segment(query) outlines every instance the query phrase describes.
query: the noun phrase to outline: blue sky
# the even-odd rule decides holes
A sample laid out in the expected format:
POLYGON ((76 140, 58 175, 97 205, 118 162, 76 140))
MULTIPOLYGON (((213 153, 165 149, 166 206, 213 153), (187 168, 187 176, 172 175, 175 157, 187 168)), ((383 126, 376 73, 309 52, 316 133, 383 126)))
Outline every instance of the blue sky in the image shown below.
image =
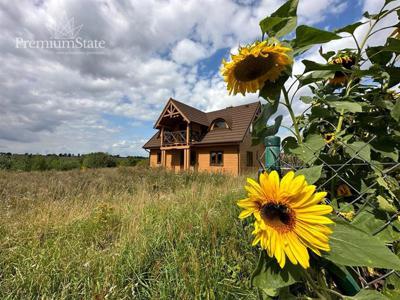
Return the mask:
MULTIPOLYGON (((0 64, 0 152, 58 153, 62 152, 81 153, 103 151, 123 155, 147 155, 141 147, 154 132, 153 125, 167 100, 172 97, 203 110, 210 111, 257 100, 257 94, 228 96, 219 71, 222 58, 228 58, 230 52, 235 50, 240 43, 249 43, 260 37, 258 22, 282 4, 282 0, 265 0, 255 1, 207 0, 131 1, 119 2, 108 0, 104 1, 54 0, 10 2, 0 1, 0 64), (74 53, 49 49, 16 48, 16 39, 33 40, 45 40, 50 38, 49 28, 59 28, 67 23, 74 24, 80 37, 89 40, 105 40, 105 48, 74 53)), ((299 0, 299 23, 331 30, 359 20, 365 10, 376 11, 384 0, 362 0, 356 1, 334 0, 299 0)), ((338 49, 351 44, 347 40, 326 45, 327 49, 338 49)), ((304 56, 310 59, 318 59, 317 49, 312 49, 304 56)), ((301 72, 302 66, 300 61, 295 63, 294 69, 301 72)), ((301 110, 302 106, 299 102, 296 109, 301 110)))

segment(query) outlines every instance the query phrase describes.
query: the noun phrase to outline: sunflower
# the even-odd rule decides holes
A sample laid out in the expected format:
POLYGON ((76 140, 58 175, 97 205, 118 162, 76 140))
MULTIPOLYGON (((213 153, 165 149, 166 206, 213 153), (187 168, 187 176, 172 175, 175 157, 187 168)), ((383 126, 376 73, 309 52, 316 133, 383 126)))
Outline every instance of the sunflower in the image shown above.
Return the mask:
MULTIPOLYGON (((345 68, 350 70, 351 68, 355 63, 355 58, 352 56, 348 54, 340 54, 334 58, 330 61, 329 60, 329 64, 341 65, 345 68)), ((346 74, 340 71, 336 71, 333 78, 329 80, 329 83, 334 86, 343 85, 347 84, 348 77, 346 74)))
POLYGON ((223 60, 223 66, 221 70, 224 80, 228 83, 227 88, 230 94, 234 94, 235 95, 240 92, 242 94, 255 92, 261 89, 267 81, 272 82, 279 78, 283 71, 292 64, 292 58, 288 53, 292 51, 290 47, 285 47, 280 44, 269 44, 265 41, 253 43, 254 44, 239 48, 239 53, 236 55, 232 54, 230 63, 223 60))
POLYGON ((315 192, 316 188, 314 185, 308 185, 303 175, 295 176, 294 172, 288 172, 280 181, 278 172, 274 171, 270 173, 262 173, 259 178, 260 184, 248 177, 246 188, 248 195, 246 199, 238 201, 238 206, 244 209, 238 217, 242 219, 254 215, 255 220, 253 233, 255 237, 253 245, 261 244, 261 248, 265 249, 270 257, 275 257, 281 268, 285 267, 286 257, 294 264, 299 264, 304 268, 309 268, 309 254, 307 248, 320 256, 320 250, 329 251, 328 236, 333 231, 326 225, 334 222, 324 215, 332 212, 332 206, 319 203, 327 196, 327 192, 315 192))
POLYGON ((334 132, 330 133, 326 133, 324 136, 324 139, 325 143, 329 144, 335 140, 336 136, 334 132))

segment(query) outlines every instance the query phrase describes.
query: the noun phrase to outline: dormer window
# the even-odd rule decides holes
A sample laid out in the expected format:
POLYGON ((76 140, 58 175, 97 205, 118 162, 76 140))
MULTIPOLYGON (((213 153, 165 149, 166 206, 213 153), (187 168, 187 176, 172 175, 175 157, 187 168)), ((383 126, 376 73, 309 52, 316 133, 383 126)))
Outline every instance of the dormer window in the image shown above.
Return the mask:
POLYGON ((221 118, 217 118, 219 119, 214 120, 211 127, 211 130, 218 129, 225 129, 229 128, 229 127, 225 120, 221 118))

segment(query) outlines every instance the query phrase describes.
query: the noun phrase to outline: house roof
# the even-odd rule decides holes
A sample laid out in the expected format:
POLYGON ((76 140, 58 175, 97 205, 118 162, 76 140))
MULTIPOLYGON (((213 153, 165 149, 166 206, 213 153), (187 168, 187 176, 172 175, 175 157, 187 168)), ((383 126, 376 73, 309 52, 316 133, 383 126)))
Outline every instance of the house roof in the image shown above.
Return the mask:
MULTIPOLYGON (((206 113, 176 100, 170 99, 182 113, 188 119, 192 122, 198 123, 205 126, 210 127, 213 121, 220 118, 224 119, 230 128, 220 128, 212 130, 208 130, 202 140, 191 144, 195 145, 213 144, 222 143, 238 143, 242 141, 257 111, 260 106, 260 102, 255 102, 238 106, 233 106, 223 109, 206 113)), ((157 148, 161 146, 160 134, 158 131, 142 148, 157 148)))
POLYGON ((209 126, 209 122, 206 113, 191 106, 185 104, 176 100, 171 98, 170 100, 191 122, 194 122, 202 125, 209 126))

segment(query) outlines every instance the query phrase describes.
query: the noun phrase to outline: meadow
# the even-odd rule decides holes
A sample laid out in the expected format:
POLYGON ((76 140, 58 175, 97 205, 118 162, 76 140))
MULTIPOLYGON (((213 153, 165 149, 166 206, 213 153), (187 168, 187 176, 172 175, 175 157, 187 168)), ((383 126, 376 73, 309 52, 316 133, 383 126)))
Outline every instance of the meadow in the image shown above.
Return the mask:
POLYGON ((251 226, 237 218, 239 211, 234 202, 244 196, 243 186, 246 177, 233 177, 217 174, 188 173, 178 174, 138 166, 112 168, 63 171, 25 172, 0 171, 0 299, 257 299, 256 291, 249 286, 249 278, 257 260, 256 250, 251 247, 251 226))

